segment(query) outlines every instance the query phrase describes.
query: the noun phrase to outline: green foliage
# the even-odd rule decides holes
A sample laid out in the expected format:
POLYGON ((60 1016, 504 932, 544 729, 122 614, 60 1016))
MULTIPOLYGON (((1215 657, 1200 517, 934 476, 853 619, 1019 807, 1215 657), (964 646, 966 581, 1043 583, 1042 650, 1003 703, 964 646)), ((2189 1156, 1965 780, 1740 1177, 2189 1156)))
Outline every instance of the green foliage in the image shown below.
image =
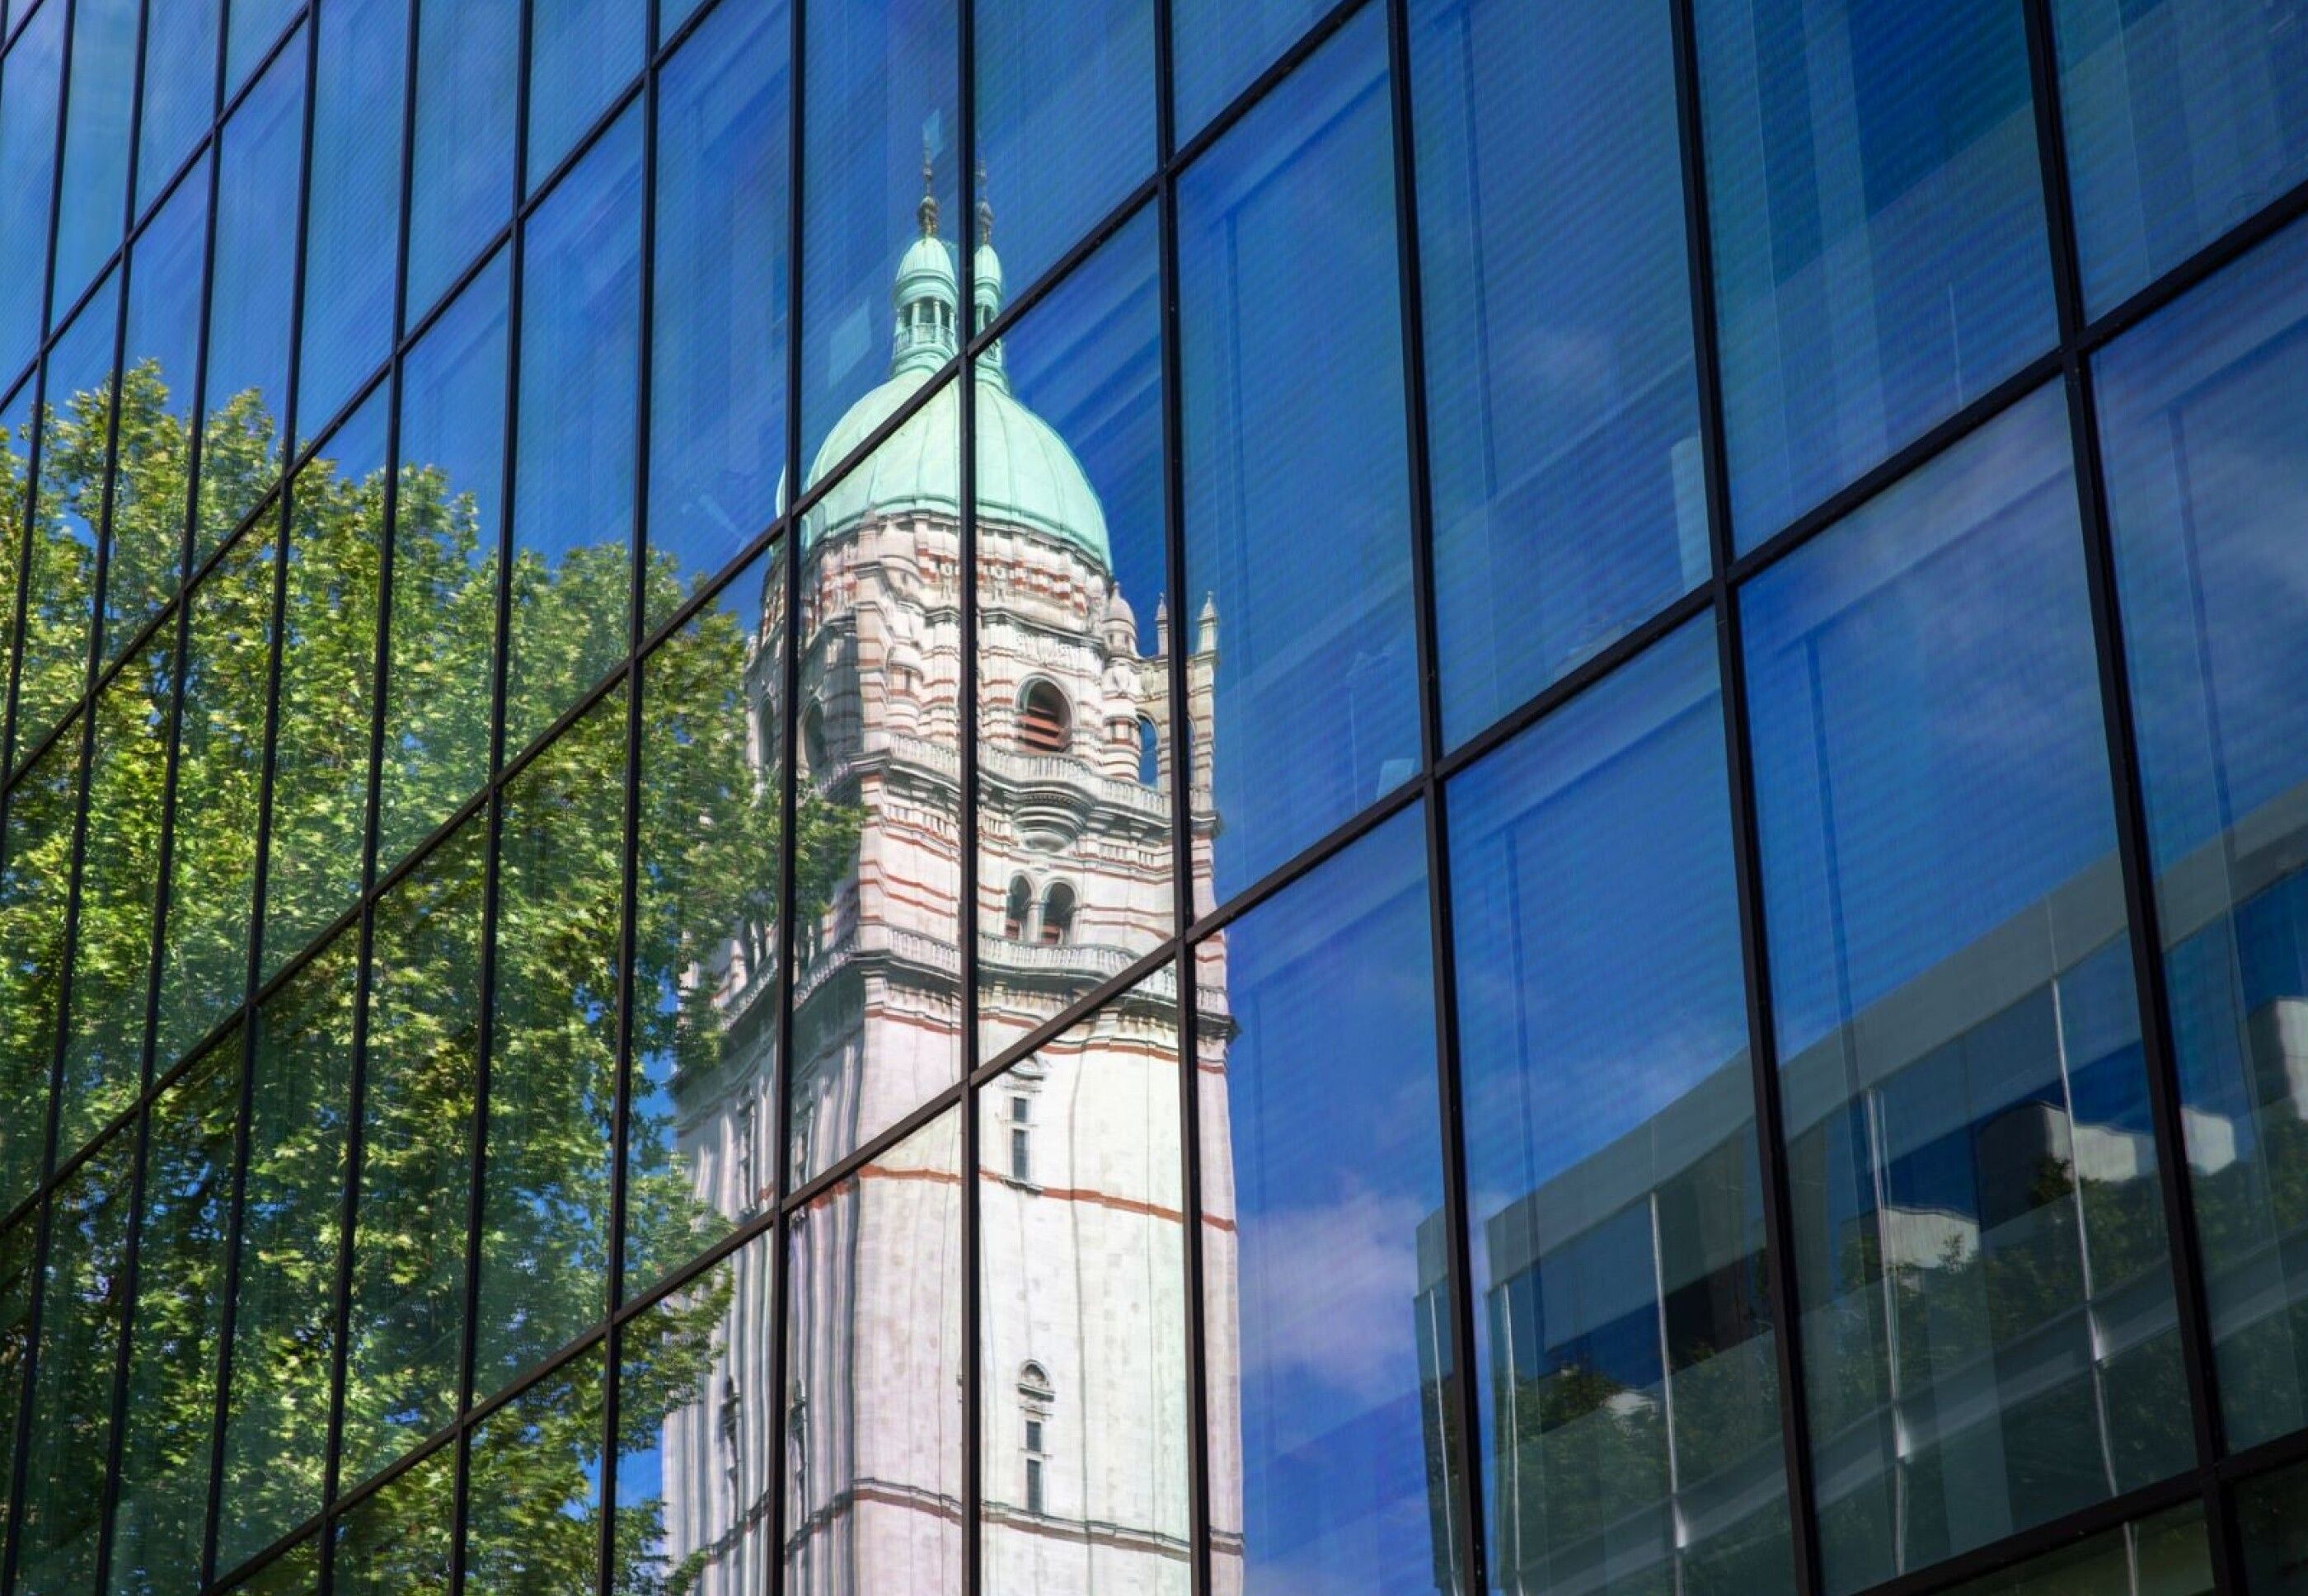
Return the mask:
MULTIPOLYGON (((359 888, 375 719, 383 716, 379 867, 390 868, 471 796, 486 776, 498 616, 498 560, 478 505, 431 466, 404 465, 388 528, 385 479, 315 459, 295 482, 289 527, 260 515, 186 598, 181 672, 173 617, 114 678, 99 705, 67 1048, 65 1149, 134 1098, 149 993, 159 999, 153 1063, 164 1070, 234 1009, 245 993, 261 871, 265 974, 343 920, 359 888), (387 657, 385 702, 374 702, 381 620, 387 657), (266 725, 278 638, 279 726, 266 725)), ((371 1045, 377 1093, 365 1113, 344 1411, 348 1434, 406 1433, 360 1453, 345 1488, 427 1432, 451 1397, 468 1311, 478 1311, 481 1395, 601 1317, 607 1296, 628 715, 616 691, 529 763, 504 795, 480 1299, 468 1305, 461 1248, 480 1042, 482 822, 463 827, 395 890, 422 922, 389 937, 381 905, 371 1045)), ((260 1031, 227 1452, 228 1497, 245 1515, 225 1565, 320 1505, 354 1033, 353 930, 331 947, 267 1005, 260 1031)), ((51 408, 28 540, 22 493, 0 492, 0 558, 26 548, 22 752, 56 729, 82 694, 97 610, 94 529, 113 508, 103 615, 108 656, 172 601, 188 554, 196 568, 268 491, 280 465, 275 425, 251 393, 207 419, 190 550, 184 538, 194 434, 151 362, 127 370, 118 390, 116 471, 105 470, 114 395, 81 393, 51 408)), ((644 669, 633 1048, 687 1073, 716 1068, 724 1042, 709 977, 733 936, 771 953, 783 839, 774 772, 760 767, 753 698, 764 644, 727 608, 712 608, 661 647, 644 669)), ((147 1178, 160 1194, 142 1268, 167 1297, 137 1303, 118 1592, 182 1589, 186 1521, 204 1496, 230 1203, 236 1040, 157 1110, 147 1178)), ((74 721, 15 789, 0 863, 0 1196, 18 1200, 38 1178, 57 1025, 83 735, 74 721)), ((602 1450, 599 1359, 589 1356, 493 1418, 475 1471, 499 1524, 473 1589, 563 1591, 590 1584, 599 1524, 585 1497, 602 1450)), ((629 552, 609 545, 574 549, 553 565, 525 553, 509 574, 521 647, 509 692, 510 746, 580 699, 631 610, 629 552)), ((697 1393, 730 1292, 722 1276, 650 1313, 629 1333, 621 1426, 639 1437, 697 1393)), ((635 1117, 626 1247, 650 1269, 677 1264, 727 1225, 695 1198, 661 1118, 635 1117)), ((797 867, 804 913, 825 902, 856 856, 859 817, 814 796, 802 801, 797 867)), ((435 1555, 409 1526, 446 1523, 444 1468, 404 1474, 371 1544, 435 1555)), ((53 1500, 97 1508, 107 1448, 93 1442, 58 1453, 53 1500)), ((54 1403, 101 1424, 111 1405, 107 1360, 73 1359, 54 1403)), ((650 614, 685 597, 673 561, 646 566, 650 614)), ((23 483, 22 443, 0 436, 0 475, 23 483)), ((666 1571, 634 1566, 631 1589, 667 1584, 666 1571)))

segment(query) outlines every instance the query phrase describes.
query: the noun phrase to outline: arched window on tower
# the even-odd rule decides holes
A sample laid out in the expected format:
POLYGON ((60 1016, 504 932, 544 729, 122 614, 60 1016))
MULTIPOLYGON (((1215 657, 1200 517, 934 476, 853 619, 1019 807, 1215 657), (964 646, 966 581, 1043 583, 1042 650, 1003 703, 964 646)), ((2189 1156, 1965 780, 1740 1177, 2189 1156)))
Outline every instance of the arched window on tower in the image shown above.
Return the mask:
POLYGON ((1055 1392, 1046 1370, 1038 1362, 1029 1360, 1021 1366, 1017 1382, 1021 1411, 1022 1493, 1024 1512, 1039 1517, 1046 1513, 1047 1428, 1055 1401, 1055 1392))
POLYGON ((1030 884, 1024 876, 1014 876, 1009 886, 1005 902, 1003 935, 1007 939, 1015 941, 1024 939, 1033 896, 1030 884))
POLYGON ((1142 785, 1155 787, 1160 784, 1160 752, 1158 733, 1150 717, 1140 716, 1137 722, 1138 756, 1138 779, 1142 785))
POLYGON ((1018 735, 1022 748, 1033 753, 1062 753, 1069 746, 1071 732, 1071 712, 1064 693, 1048 680, 1037 680, 1028 685, 1021 695, 1018 711, 1018 735))
POLYGON ((1047 945, 1061 945, 1070 941, 1075 907, 1075 898, 1072 889, 1064 883, 1052 883, 1043 901, 1039 941, 1047 945))

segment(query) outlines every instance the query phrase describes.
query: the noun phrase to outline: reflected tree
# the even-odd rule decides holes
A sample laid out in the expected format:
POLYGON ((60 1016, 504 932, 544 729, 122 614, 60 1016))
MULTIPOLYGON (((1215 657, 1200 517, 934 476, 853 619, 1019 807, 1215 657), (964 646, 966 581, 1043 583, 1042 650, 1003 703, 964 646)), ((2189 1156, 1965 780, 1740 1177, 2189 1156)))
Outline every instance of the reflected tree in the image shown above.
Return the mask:
MULTIPOLYGON (((108 837, 112 876, 143 886, 83 899, 77 945, 115 986, 161 983, 154 1068, 165 1069, 245 994, 248 914, 202 912, 256 861, 249 738, 276 636, 284 689, 331 712, 283 719, 297 774, 272 789, 264 968, 273 970, 352 907, 367 813, 383 552, 393 551, 393 624, 422 603, 426 655, 394 653, 388 772, 412 812, 446 815, 471 796, 471 765, 430 753, 487 729, 500 569, 481 506, 433 466, 402 465, 389 530, 384 472, 345 473, 322 457, 297 474, 285 566, 275 514, 260 513, 191 599, 193 643, 180 672, 144 649, 110 687, 110 721, 156 729, 106 781, 104 805, 159 814, 174 727, 174 828, 139 827, 108 837)), ((570 953, 617 948, 625 742, 622 705, 583 719, 533 766, 553 858, 525 872, 516 912, 498 917, 496 962, 521 989, 499 995, 498 1065, 519 1094, 522 1161, 519 1221, 502 1238, 526 1321, 581 1327, 600 1318, 611 1172, 608 1152, 616 1029, 614 974, 570 953)), ((640 795, 643 835, 679 840, 648 860, 635 933, 634 1051, 708 1069, 722 1047, 713 976, 731 939, 773 926, 783 842, 776 770, 749 683, 779 681, 772 623, 784 613, 775 561, 746 625, 736 605, 710 608, 666 642, 650 668, 639 719, 653 766, 640 795)), ((12 591, 23 577, 26 653, 52 674, 25 680, 17 748, 59 722, 80 695, 97 606, 131 627, 163 610, 180 582, 194 438, 155 363, 132 366, 120 383, 108 597, 65 510, 101 525, 113 393, 82 393, 48 407, 39 495, 28 496, 22 439, 1 447, 0 543, 12 591)), ((77 736, 63 738, 17 786, 0 861, 0 1114, 11 1128, 45 1124, 77 789, 77 736)), ((398 1095, 393 1123, 364 1153, 364 1252, 395 1278, 396 1312, 431 1324, 463 1323, 464 1270, 441 1266, 429 1236, 375 1235, 426 1208, 370 1195, 400 1179, 440 1181, 438 1149, 467 1143, 481 1005, 444 1000, 393 1038, 408 1078, 442 1088, 398 1095)), ((269 1222, 283 1243, 244 1262, 242 1287, 299 1309, 243 1320, 233 1353, 235 1384, 310 1361, 333 1297, 347 1103, 332 1083, 253 1153, 288 1163, 247 1171, 247 1189, 294 1196, 269 1222)), ((519 1589, 589 1585, 599 1555, 597 1504, 586 1508, 604 1444, 598 1396, 523 1400, 521 1444, 495 1454, 503 1501, 525 1504, 519 1589)), ((623 544, 580 548, 549 564, 525 551, 511 574, 512 601, 534 612, 530 636, 573 640, 567 651, 532 651, 524 689, 565 703, 584 694, 578 634, 625 626, 633 565, 623 544)), ((159 1450, 204 1477, 215 1363, 215 1316, 145 1305, 133 1327, 135 1428, 174 1438, 159 1450)), ((728 1284, 687 1293, 630 1329, 620 1429, 639 1436, 694 1395, 728 1304, 728 1284)), ((207 1191, 145 1238, 170 1255, 151 1272, 178 1301, 219 1303, 226 1263, 211 1136, 198 1174, 153 1168, 154 1187, 207 1191)), ((628 1246, 669 1264, 726 1230, 676 1160, 633 1166, 628 1246)), ((275 423, 249 393, 211 413, 201 470, 227 480, 202 504, 251 502, 280 469, 275 423)), ((805 793, 795 873, 804 918, 823 906, 857 857, 857 815, 805 793)), ((312 1435, 234 1434, 230 1452, 283 1475, 265 1486, 288 1528, 320 1503, 324 1449, 312 1435)), ((349 1363, 347 1413, 389 1414, 439 1367, 419 1336, 409 1359, 349 1363)), ((473 936, 405 938, 397 955, 433 963, 392 972, 400 988, 472 995, 478 961, 473 936)), ((113 1569, 117 1592, 186 1590, 194 1574, 180 1557, 129 1557, 113 1569)), ((329 1403, 231 1401, 236 1424, 325 1427, 329 1403)), ((669 554, 644 562, 648 613, 667 614, 687 592, 669 554)), ((74 1364, 80 1411, 107 1414, 114 1369, 101 1358, 74 1364)), ((101 1501, 107 1448, 90 1445, 65 1459, 85 1501, 101 1501)), ((3 1160, 16 1197, 38 1173, 40 1151, 12 1128, 3 1160)), ((322 1019, 348 1032, 314 1044, 349 1049, 353 1005, 330 1004, 322 1019)), ((634 1568, 631 1588, 679 1588, 676 1571, 634 1568)), ((204 558, 232 529, 202 526, 192 553, 204 558)), ((409 1514, 446 1522, 445 1504, 408 1503, 409 1514)))

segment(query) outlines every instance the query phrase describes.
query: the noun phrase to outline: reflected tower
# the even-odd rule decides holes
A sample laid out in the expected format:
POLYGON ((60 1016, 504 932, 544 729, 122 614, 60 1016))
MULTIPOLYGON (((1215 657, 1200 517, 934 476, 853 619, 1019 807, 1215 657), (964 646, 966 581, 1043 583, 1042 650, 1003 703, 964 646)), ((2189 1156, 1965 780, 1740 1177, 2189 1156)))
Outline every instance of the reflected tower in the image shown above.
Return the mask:
MULTIPOLYGON (((976 935, 981 1056, 989 1058, 1167 936, 1174 917, 1173 858, 1197 855, 1196 900, 1207 902, 1209 850, 1175 847, 1169 789, 1171 625, 1158 606, 1147 640, 1117 581, 1103 505, 1066 441, 1013 393, 997 346, 975 368, 979 800, 977 835, 961 833, 961 487, 959 384, 950 382, 831 487, 801 524, 798 772, 805 790, 858 820, 854 856, 822 909, 796 926, 788 1175, 806 1182, 952 1084, 969 1012, 958 936, 976 935), (962 848, 978 849, 977 903, 960 902, 962 848)), ((1150 1279, 1144 1258, 1183 1255, 1178 1170, 1145 1159, 1147 1101, 1175 1105, 1181 1046, 1176 987, 1167 973, 1141 984, 1006 1074, 981 1103, 986 1567, 1005 1590, 1186 1592, 1192 1566, 1184 1381, 1111 1379, 1110 1326, 1134 1317, 1184 1358, 1184 1277, 1150 1279)), ((671 1567, 704 1596, 765 1588, 761 1534, 773 1489, 785 1494, 784 1589, 811 1596, 948 1590, 959 1574, 962 1500, 959 1140, 952 1114, 840 1181, 793 1224, 786 1380, 772 1392, 769 1281, 740 1280, 705 1392, 667 1421, 663 1491, 671 1567), (782 1454, 765 1471, 766 1436, 782 1428, 782 1454)), ((757 1212, 774 1188, 773 950, 710 976, 730 995, 720 1061, 675 1081, 681 1152, 699 1200, 734 1220, 757 1212)), ((891 367, 818 449, 807 484, 822 484, 957 354, 965 315, 955 262, 929 196, 894 278, 891 367)), ((1198 975, 1205 1146, 1224 1139, 1225 954, 1210 946, 1198 975)), ((765 591, 753 687, 762 748, 774 747, 782 592, 765 591)), ((1191 742, 1207 749, 1218 619, 1204 607, 1187 661, 1191 742)), ((1208 1279, 1231 1279, 1231 1207, 1223 1178, 1203 1193, 1208 1279)), ((1000 269, 982 207, 969 316, 982 328, 1000 308, 1000 269)), ((1231 1335, 1216 1333, 1209 1351, 1212 1433, 1233 1436, 1231 1335)), ((1241 1519, 1224 1454, 1210 1482, 1222 1560, 1241 1519)), ((1198 829, 1213 830, 1205 784, 1193 795, 1198 829)))

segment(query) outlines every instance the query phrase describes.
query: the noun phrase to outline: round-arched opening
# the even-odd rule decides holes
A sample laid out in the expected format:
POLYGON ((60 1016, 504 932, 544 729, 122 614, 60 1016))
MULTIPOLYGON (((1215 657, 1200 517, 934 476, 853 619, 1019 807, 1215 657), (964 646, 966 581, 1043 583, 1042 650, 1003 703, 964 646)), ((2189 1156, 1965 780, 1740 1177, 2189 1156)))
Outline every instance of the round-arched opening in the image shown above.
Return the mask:
POLYGON ((1058 945, 1069 942, 1075 910, 1075 896, 1072 888, 1063 883, 1055 883, 1048 888, 1043 902, 1039 940, 1045 945, 1058 945))
POLYGON ((1005 938, 1015 941, 1024 937, 1032 902, 1031 884, 1024 876, 1018 876, 1011 881, 1005 900, 1003 934, 1005 938))
POLYGON ((1020 697, 1017 717, 1019 741, 1028 752, 1051 754, 1064 752, 1070 743, 1072 713, 1064 694, 1053 683, 1046 679, 1038 679, 1027 685, 1020 697))

